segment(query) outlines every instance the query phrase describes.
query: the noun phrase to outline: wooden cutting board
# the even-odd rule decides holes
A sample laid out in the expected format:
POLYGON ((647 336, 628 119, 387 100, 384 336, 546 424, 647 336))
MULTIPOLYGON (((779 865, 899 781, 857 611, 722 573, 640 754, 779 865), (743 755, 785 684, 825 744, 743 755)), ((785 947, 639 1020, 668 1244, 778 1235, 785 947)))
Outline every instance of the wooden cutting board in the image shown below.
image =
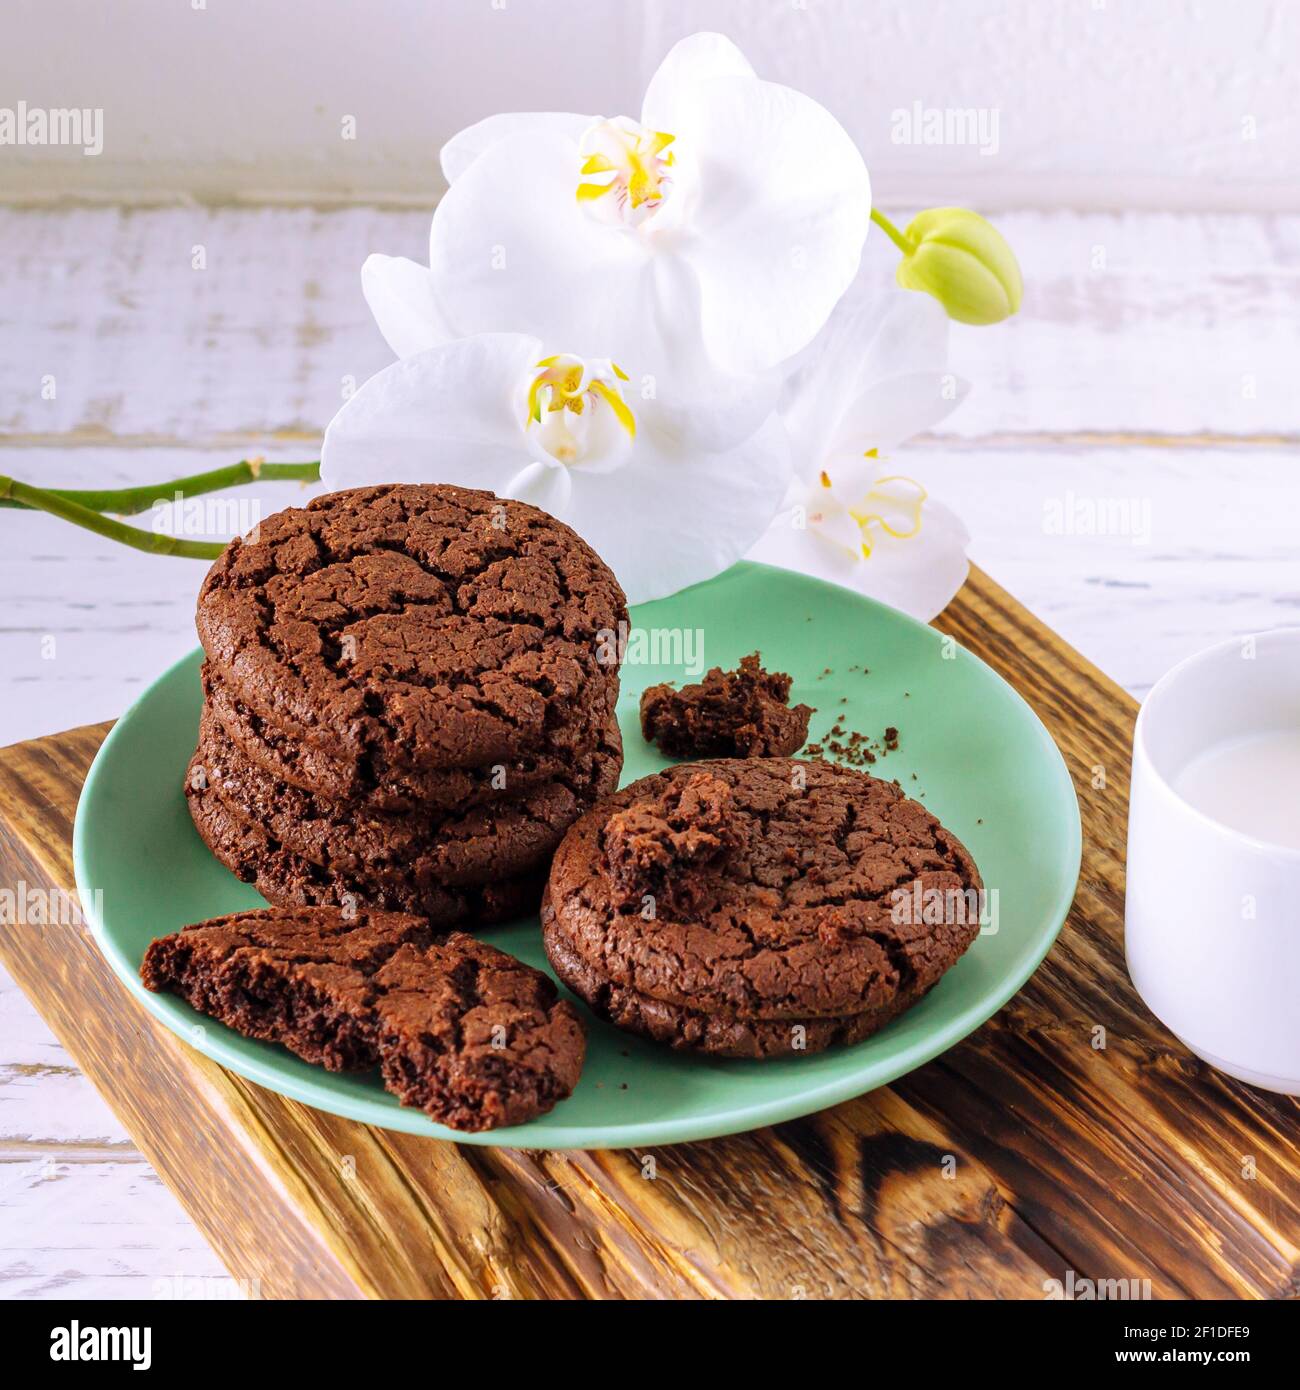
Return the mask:
MULTIPOLYGON (((464 1147, 366 1127, 300 1106, 226 1072, 154 1022, 120 985, 83 931, 6 921, 0 925, 0 957, 237 1278, 260 1297, 721 1298, 1010 1297, 1087 1296, 1095 1281, 1137 1281, 1116 1289, 1159 1298, 1296 1294, 1300 1209, 1300 1113, 1294 1100, 1243 1087, 1200 1064, 1150 1016, 1133 991, 1122 960, 1123 868, 1133 701, 985 576, 976 571, 937 624, 1007 677, 1042 717, 1066 757, 1081 800, 1085 845, 1078 895, 1057 945, 1021 994, 963 1044, 891 1086, 803 1120, 733 1138, 648 1151, 538 1152, 464 1147)), ((0 887, 72 888, 71 831, 80 786, 108 724, 0 749, 0 887)))

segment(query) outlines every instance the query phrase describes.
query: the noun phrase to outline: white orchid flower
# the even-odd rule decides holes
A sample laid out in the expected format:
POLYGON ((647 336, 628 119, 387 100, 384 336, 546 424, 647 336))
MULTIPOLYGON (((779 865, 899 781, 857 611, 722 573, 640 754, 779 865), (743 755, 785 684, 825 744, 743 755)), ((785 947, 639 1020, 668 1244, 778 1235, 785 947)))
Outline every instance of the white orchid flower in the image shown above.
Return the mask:
POLYGON ((941 611, 966 579, 969 536, 963 523, 900 466, 893 453, 901 443, 943 420, 967 394, 970 387, 947 371, 947 317, 934 300, 910 295, 879 300, 857 287, 840 304, 823 333, 796 364, 788 382, 782 412, 791 440, 796 475, 782 508, 749 557, 813 574, 858 590, 925 621, 941 611))
POLYGON ((449 188, 433 215, 429 270, 402 259, 371 257, 364 274, 366 294, 381 329, 400 357, 456 334, 521 330, 587 357, 604 354, 631 365, 685 428, 701 395, 723 403, 729 420, 743 434, 765 418, 776 383, 760 378, 811 342, 856 274, 870 218, 870 185, 863 159, 840 124, 816 101, 783 86, 758 79, 735 45, 708 32, 677 43, 650 82, 638 120, 552 113, 496 115, 456 135, 441 153, 449 188))
MULTIPOLYGON (((612 567, 633 603, 660 597, 720 573, 741 557, 762 533, 779 505, 790 476, 789 441, 775 411, 758 429, 727 449, 709 450, 680 433, 675 419, 652 398, 640 399, 614 360, 554 353, 535 337, 521 334, 481 334, 416 351, 377 374, 343 405, 325 432, 320 476, 333 489, 382 483, 443 482, 481 488, 537 505, 573 526, 612 567)), ((704 430, 715 437, 737 436, 720 406, 700 406, 704 430)))

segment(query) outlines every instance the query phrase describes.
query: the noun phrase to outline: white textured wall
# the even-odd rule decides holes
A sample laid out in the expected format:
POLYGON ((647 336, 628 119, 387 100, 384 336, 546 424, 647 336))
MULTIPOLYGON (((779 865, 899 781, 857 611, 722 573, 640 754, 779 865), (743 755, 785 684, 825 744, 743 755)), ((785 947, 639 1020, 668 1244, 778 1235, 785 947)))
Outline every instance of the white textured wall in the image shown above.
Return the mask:
POLYGON ((721 28, 744 47, 761 73, 813 92, 844 121, 867 154, 881 203, 899 205, 951 200, 993 207, 1006 205, 1300 210, 1300 121, 1295 102, 1300 4, 1274 0, 620 0, 5 0, 0 55, 0 105, 102 107, 106 148, 96 159, 69 149, 0 149, 0 197, 173 195, 299 199, 353 197, 431 201, 440 189, 435 151, 450 132, 490 111, 529 108, 635 112, 645 78, 673 40, 700 27, 721 28), (998 112, 997 153, 962 145, 906 146, 890 140, 894 111, 927 106, 998 112), (340 137, 346 115, 357 118, 357 139, 340 137))

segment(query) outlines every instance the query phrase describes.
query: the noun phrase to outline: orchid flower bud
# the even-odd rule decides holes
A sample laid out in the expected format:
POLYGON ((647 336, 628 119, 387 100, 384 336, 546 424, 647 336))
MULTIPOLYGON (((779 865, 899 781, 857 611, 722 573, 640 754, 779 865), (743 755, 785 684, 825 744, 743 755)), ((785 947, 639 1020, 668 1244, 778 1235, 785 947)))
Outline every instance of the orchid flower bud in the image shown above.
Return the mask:
POLYGON ((934 208, 916 215, 903 234, 912 249, 905 251, 896 275, 899 286, 929 293, 942 304, 950 318, 966 324, 987 325, 999 322, 1019 311, 1024 286, 1019 265, 1007 241, 985 218, 964 208, 934 208))

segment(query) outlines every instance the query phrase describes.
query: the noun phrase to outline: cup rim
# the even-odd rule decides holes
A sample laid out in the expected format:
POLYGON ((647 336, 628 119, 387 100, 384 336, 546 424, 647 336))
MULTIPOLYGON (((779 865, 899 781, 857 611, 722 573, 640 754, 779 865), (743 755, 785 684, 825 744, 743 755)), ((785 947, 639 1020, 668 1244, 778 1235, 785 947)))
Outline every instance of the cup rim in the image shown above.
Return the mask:
POLYGON ((1288 625, 1260 632, 1248 633, 1222 640, 1185 657, 1163 674, 1150 689, 1140 707, 1134 730, 1134 754, 1141 753, 1147 773, 1187 812, 1205 825, 1253 850, 1300 861, 1300 848, 1252 836, 1208 814, 1183 797, 1158 767, 1146 737, 1146 726, 1150 721, 1149 710, 1157 695, 1167 699, 1167 689, 1194 667, 1209 663, 1226 652, 1240 648, 1244 641, 1252 638, 1259 644, 1276 640, 1300 644, 1300 625, 1288 625))

